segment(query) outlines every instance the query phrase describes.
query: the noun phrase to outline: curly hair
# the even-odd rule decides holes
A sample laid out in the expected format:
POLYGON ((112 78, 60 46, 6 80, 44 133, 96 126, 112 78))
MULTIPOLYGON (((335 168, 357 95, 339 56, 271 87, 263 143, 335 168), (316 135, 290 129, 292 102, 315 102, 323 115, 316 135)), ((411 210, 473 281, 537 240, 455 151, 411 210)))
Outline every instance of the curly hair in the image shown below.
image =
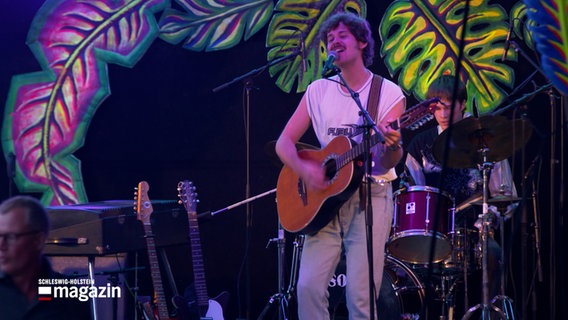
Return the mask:
POLYGON ((363 50, 363 60, 366 67, 373 63, 374 53, 374 40, 372 37, 371 29, 368 21, 353 13, 342 12, 334 15, 329 18, 323 23, 319 33, 320 38, 327 46, 327 34, 331 31, 338 27, 340 23, 344 24, 359 42, 366 43, 368 44, 363 50))

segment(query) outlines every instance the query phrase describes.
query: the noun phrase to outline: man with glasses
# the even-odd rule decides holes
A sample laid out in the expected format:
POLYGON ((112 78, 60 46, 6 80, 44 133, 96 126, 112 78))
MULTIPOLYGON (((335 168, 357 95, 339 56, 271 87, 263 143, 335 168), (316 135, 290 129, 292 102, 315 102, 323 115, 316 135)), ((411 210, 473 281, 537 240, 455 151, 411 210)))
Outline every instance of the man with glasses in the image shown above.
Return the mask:
POLYGON ((63 276, 54 272, 49 262, 42 254, 49 230, 49 220, 45 208, 34 198, 27 196, 15 196, 3 202, 0 207, 0 319, 90 319, 90 311, 88 302, 81 302, 75 299, 53 299, 49 301, 39 301, 38 296, 38 279, 47 279, 59 278, 63 276))

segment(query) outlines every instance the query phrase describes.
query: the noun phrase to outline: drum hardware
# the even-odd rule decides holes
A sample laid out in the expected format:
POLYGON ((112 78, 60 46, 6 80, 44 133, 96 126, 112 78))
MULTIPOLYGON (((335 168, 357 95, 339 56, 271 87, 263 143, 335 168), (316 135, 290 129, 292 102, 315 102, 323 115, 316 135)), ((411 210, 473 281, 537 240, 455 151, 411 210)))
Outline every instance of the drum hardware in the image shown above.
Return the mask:
POLYGON ((500 294, 495 297, 491 300, 491 304, 495 304, 500 300, 502 304, 502 310, 508 319, 515 320, 514 312, 511 299, 505 295, 505 276, 506 272, 505 267, 504 232, 505 234, 504 221, 506 217, 506 214, 509 204, 517 203, 522 199, 515 197, 503 195, 498 195, 488 200, 487 202, 496 206, 499 216, 498 214, 500 234, 501 250, 500 269, 501 273, 500 294))
MULTIPOLYGON (((294 296, 296 292, 297 279, 300 260, 303 248, 303 244, 306 236, 304 234, 297 235, 293 244, 292 266, 290 274, 289 285, 286 292, 282 292, 283 284, 279 282, 279 292, 271 296, 257 319, 259 320, 264 319, 271 307, 277 303, 278 307, 279 319, 287 319, 286 314, 289 302, 294 296)), ((279 260, 280 264, 284 264, 283 260, 279 260)), ((280 270, 285 269, 281 265, 280 270)), ((284 240, 279 240, 280 242, 284 240)), ((282 231, 283 236, 283 228, 282 231)))
POLYGON ((457 206, 456 205, 455 212, 456 214, 472 206, 472 205, 477 203, 477 201, 481 201, 482 199, 482 195, 480 194, 476 194, 467 199, 457 206))
MULTIPOLYGON (((503 319, 511 319, 489 299, 487 262, 488 232, 491 225, 488 212, 489 203, 488 195, 489 175, 494 162, 504 160, 528 141, 532 132, 532 127, 526 122, 520 119, 510 121, 501 116, 483 116, 478 118, 472 117, 463 119, 454 124, 454 134, 449 136, 449 129, 442 132, 436 140, 432 149, 434 157, 440 162, 454 168, 472 168, 476 167, 482 172, 483 178, 482 211, 480 217, 482 221, 481 239, 482 249, 482 303, 470 308, 462 319, 469 319, 474 311, 481 309, 482 319, 489 319, 491 310, 503 319), (447 151, 448 161, 441 161, 447 151), (502 146, 512 146, 506 149, 502 146)), ((505 296, 499 296, 497 300, 506 300, 510 304, 510 299, 505 296)))
POLYGON ((454 315, 455 299, 455 293, 458 283, 458 277, 454 275, 443 275, 440 280, 441 280, 441 290, 439 294, 443 303, 442 307, 442 311, 439 317, 439 320, 453 319, 454 315))
MULTIPOLYGON (((488 233, 491 223, 489 219, 488 196, 489 174, 493 166, 493 163, 488 161, 487 153, 489 149, 485 148, 481 148, 480 151, 482 155, 483 162, 480 168, 483 174, 483 197, 482 214, 480 218, 482 219, 481 239, 482 247, 482 303, 476 305, 468 310, 463 317, 464 320, 469 319, 474 312, 479 309, 481 310, 481 320, 490 319, 490 312, 493 311, 502 319, 509 319, 504 312, 489 300, 489 293, 488 262, 487 252, 488 248, 488 233)), ((483 134, 479 133, 479 137, 480 141, 483 141, 483 134)))
POLYGON ((521 146, 521 139, 514 139, 514 141, 508 141, 512 131, 512 123, 503 117, 486 116, 478 118, 473 117, 464 119, 454 124, 455 129, 450 142, 446 130, 439 135, 434 144, 434 155, 438 160, 443 159, 444 147, 449 146, 447 165, 451 167, 464 168, 477 166, 483 175, 483 199, 481 219, 482 219, 481 231, 482 297, 482 302, 467 310, 462 319, 469 319, 476 310, 481 310, 481 319, 490 319, 490 311, 494 312, 502 319, 508 319, 501 309, 490 302, 489 297, 489 280, 487 266, 488 231, 490 227, 488 198, 489 190, 489 175, 493 166, 493 162, 506 159, 509 155, 504 145, 512 145, 515 150, 521 146))

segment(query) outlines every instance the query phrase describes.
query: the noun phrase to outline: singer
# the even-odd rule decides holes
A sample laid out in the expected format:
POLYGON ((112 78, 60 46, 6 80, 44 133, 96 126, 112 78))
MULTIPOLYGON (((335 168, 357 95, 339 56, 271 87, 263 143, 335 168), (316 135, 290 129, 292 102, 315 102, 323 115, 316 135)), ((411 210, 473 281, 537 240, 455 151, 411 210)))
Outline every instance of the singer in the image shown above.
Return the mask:
MULTIPOLYGON (((384 263, 384 246, 390 231, 393 209, 391 181, 397 177, 393 167, 402 159, 401 132, 387 128, 386 124, 398 118, 405 109, 405 98, 401 89, 391 81, 382 78, 382 85, 374 85, 377 77, 367 68, 373 61, 374 51, 374 42, 368 22, 354 14, 338 13, 324 22, 319 34, 331 54, 326 63, 328 69, 335 65, 349 87, 359 95, 362 104, 366 108, 372 87, 379 92, 378 105, 369 105, 367 109, 377 108, 377 126, 384 137, 385 143, 376 145, 373 149, 373 163, 372 174, 375 181, 371 187, 373 212, 373 235, 374 285, 378 293, 381 285, 384 263)), ((328 303, 328 284, 341 257, 343 245, 345 249, 347 269, 346 301, 350 319, 371 319, 370 306, 365 216, 358 190, 339 209, 338 214, 322 229, 306 236, 301 260, 297 291, 299 319, 329 319, 328 303)), ((306 184, 309 196, 311 190, 325 190, 330 183, 319 163, 298 157, 295 145, 308 129, 312 125, 321 146, 325 147, 332 139, 339 135, 348 136, 359 143, 361 139, 360 131, 349 124, 362 124, 363 120, 359 113, 359 109, 346 88, 340 84, 340 79, 337 75, 326 79, 316 80, 310 85, 277 141, 276 151, 283 163, 297 173, 306 184)))

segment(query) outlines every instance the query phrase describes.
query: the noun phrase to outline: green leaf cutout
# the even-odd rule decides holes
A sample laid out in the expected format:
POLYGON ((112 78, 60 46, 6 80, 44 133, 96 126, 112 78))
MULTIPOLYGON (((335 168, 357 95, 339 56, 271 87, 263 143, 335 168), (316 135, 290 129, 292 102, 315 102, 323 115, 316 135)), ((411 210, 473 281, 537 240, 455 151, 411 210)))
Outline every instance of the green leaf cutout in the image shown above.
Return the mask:
POLYGON ((345 11, 355 13, 362 17, 366 17, 366 3, 362 0, 314 0, 310 1, 302 0, 281 0, 276 4, 275 13, 268 28, 266 46, 270 48, 267 59, 272 62, 280 59, 284 59, 269 68, 271 77, 278 75, 276 85, 282 90, 289 93, 297 82, 296 92, 304 92, 308 84, 319 77, 327 54, 323 41, 319 39, 318 32, 322 23, 330 16, 336 13, 345 11), (305 63, 307 70, 302 70, 305 63))
MULTIPOLYGON (((396 1, 391 4, 385 13, 379 27, 380 36, 382 40, 381 54, 392 77, 398 76, 398 83, 407 93, 411 93, 419 99, 424 99, 429 85, 434 79, 443 74, 455 74, 459 53, 459 48, 464 22, 464 13, 465 1, 445 0, 432 0, 430 1, 396 1)), ((480 113, 486 113, 496 108, 507 95, 502 86, 510 88, 514 85, 514 74, 512 69, 501 60, 508 27, 506 11, 500 5, 491 5, 486 1, 470 1, 469 14, 467 18, 467 29, 465 33, 465 43, 460 76, 465 82, 468 94, 467 110, 471 111, 474 105, 480 113)), ((516 61, 517 55, 514 50, 508 50, 507 59, 516 61)))

